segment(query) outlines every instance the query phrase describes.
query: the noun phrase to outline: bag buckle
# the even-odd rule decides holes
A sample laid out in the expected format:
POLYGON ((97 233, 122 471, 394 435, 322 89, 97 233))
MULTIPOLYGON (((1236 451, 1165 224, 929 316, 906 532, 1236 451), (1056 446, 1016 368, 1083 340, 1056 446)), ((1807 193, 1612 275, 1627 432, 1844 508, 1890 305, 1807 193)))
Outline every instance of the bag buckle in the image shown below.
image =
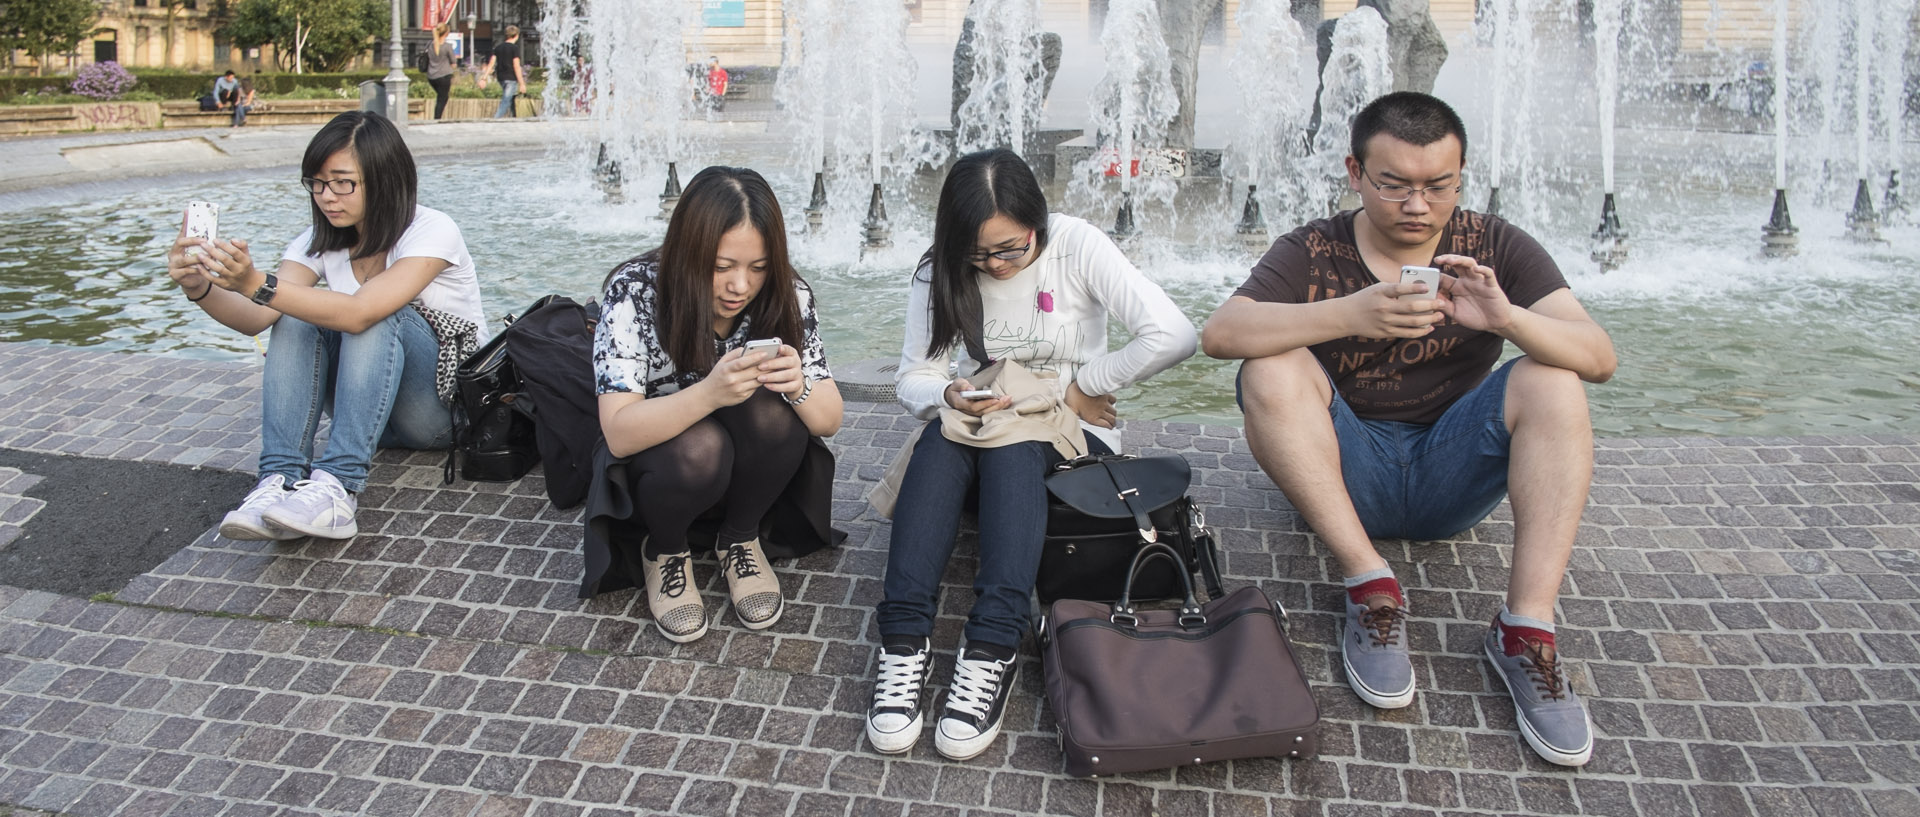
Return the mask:
POLYGON ((1129 628, 1138 628, 1138 620, 1133 607, 1122 607, 1115 604, 1109 618, 1110 623, 1125 626, 1129 628))
POLYGON ((1201 608, 1196 606, 1191 607, 1183 606, 1180 610, 1177 620, 1182 629, 1191 629, 1206 626, 1207 618, 1201 608))

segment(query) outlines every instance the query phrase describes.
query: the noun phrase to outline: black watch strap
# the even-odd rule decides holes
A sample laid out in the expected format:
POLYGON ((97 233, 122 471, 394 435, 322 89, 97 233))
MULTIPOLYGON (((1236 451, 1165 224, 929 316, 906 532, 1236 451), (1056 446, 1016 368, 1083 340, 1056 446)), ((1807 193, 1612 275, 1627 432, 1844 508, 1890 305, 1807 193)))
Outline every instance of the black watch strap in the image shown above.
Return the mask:
POLYGON ((260 305, 267 305, 273 298, 277 292, 277 276, 272 273, 266 273, 263 284, 252 293, 251 300, 260 305))

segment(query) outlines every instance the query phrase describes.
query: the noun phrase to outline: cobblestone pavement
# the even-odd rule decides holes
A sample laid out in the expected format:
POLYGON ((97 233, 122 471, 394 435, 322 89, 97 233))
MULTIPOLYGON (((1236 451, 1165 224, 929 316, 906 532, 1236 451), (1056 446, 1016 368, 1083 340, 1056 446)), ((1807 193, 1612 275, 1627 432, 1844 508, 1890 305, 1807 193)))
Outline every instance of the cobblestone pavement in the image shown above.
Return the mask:
MULTIPOLYGON (((774 629, 751 633, 724 616, 702 641, 674 646, 653 631, 632 591, 577 601, 579 513, 548 509, 540 480, 440 487, 439 455, 383 452, 362 502, 362 535, 347 542, 240 543, 209 534, 110 598, 88 600, 0 587, 0 805, 78 815, 370 814, 577 817, 638 813, 781 815, 1342 815, 1513 814, 1920 816, 1920 586, 1920 438, 1600 440, 1595 484, 1562 600, 1563 646, 1600 736, 1592 764, 1576 772, 1541 763, 1517 736, 1510 704, 1476 650, 1501 596, 1513 529, 1505 509, 1453 542, 1380 544, 1411 590, 1413 645, 1422 688, 1412 708, 1377 713, 1355 699, 1336 670, 1337 583, 1311 535, 1255 466, 1236 428, 1135 421, 1125 429, 1128 449, 1180 451, 1196 465, 1195 494, 1221 532, 1230 582, 1256 582, 1294 610, 1292 633, 1323 711, 1323 755, 1311 761, 1249 760, 1093 781, 1063 776, 1035 660, 1029 656, 1002 741, 972 763, 944 762, 926 740, 906 758, 880 757, 863 744, 861 717, 875 652, 869 629, 888 533, 860 499, 913 426, 895 407, 853 403, 839 437, 835 519, 851 535, 845 546, 777 566, 791 605, 774 629)), ((0 447, 247 470, 253 465, 257 370, 250 365, 0 344, 0 447)), ((935 644, 952 647, 966 606, 972 537, 963 535, 935 644)), ((697 572, 709 605, 725 604, 710 562, 697 572)))

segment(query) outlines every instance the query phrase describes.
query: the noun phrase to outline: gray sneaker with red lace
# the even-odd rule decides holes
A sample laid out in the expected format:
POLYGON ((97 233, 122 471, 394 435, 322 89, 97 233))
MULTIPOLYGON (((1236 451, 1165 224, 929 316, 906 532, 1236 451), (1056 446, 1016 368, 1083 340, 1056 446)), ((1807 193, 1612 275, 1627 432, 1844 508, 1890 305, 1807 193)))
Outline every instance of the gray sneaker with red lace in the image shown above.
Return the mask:
POLYGON ((1389 709, 1402 708, 1412 704, 1415 688, 1415 676, 1406 639, 1406 611, 1391 603, 1371 607, 1348 599, 1346 620, 1341 643, 1344 668, 1350 685, 1357 695, 1375 707, 1389 709))
POLYGON ((1490 627, 1484 641, 1484 650, 1513 699, 1519 727, 1525 740, 1545 760, 1562 766, 1583 766, 1590 760, 1593 746, 1591 722, 1583 702, 1568 685, 1554 646, 1539 640, 1520 640, 1520 653, 1508 656, 1504 647, 1500 624, 1497 618, 1490 627))

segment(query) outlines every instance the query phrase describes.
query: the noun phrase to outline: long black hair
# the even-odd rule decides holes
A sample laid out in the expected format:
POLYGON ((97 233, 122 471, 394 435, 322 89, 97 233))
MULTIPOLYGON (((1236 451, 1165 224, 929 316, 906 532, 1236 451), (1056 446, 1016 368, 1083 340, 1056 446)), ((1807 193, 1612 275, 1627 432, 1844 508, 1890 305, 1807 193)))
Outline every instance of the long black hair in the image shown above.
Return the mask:
POLYGON ((1045 196, 1031 168, 1017 153, 999 147, 962 156, 949 171, 938 199, 933 244, 921 262, 930 272, 932 317, 928 357, 939 358, 958 343, 985 364, 982 331, 983 308, 976 275, 982 274, 968 258, 975 252, 980 226, 995 215, 1004 215, 1034 232, 1033 258, 1048 244, 1048 209, 1045 196))
POLYGON ((415 162, 401 134, 385 117, 365 111, 349 111, 332 118, 309 142, 301 163, 301 176, 311 178, 321 173, 327 160, 340 150, 351 150, 360 167, 364 209, 362 219, 356 227, 336 228, 328 222, 315 196, 309 196, 313 233, 307 253, 317 256, 333 250, 350 250, 354 259, 383 254, 393 248, 413 221, 417 199, 417 176, 415 162))
POLYGON ((718 247, 723 234, 748 223, 761 235, 766 255, 767 275, 762 288, 741 313, 750 320, 752 338, 778 337, 799 349, 802 343, 802 322, 795 288, 798 277, 788 256, 783 215, 771 187, 759 173, 747 168, 712 166, 699 171, 684 188, 669 223, 662 246, 648 254, 657 258, 655 315, 658 338, 679 372, 706 372, 717 362, 713 339, 713 284, 718 247))

